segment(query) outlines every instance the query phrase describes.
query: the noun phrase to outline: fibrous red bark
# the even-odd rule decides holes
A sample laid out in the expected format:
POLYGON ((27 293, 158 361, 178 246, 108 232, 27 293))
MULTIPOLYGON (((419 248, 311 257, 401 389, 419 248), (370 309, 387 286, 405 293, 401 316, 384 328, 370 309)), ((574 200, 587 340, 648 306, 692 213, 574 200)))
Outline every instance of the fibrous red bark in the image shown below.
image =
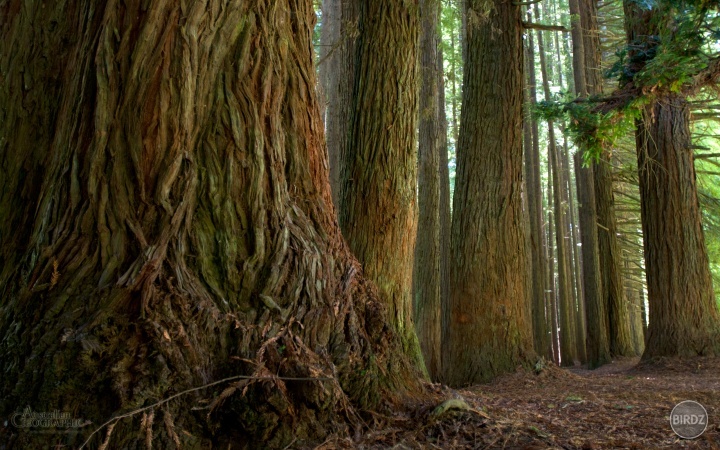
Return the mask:
POLYGON ((449 324, 444 330, 443 347, 443 369, 445 381, 452 385, 461 385, 485 380, 528 363, 533 356, 529 306, 526 301, 527 278, 524 227, 521 196, 522 182, 522 126, 523 70, 520 7, 509 2, 500 1, 490 2, 468 0, 466 4, 467 24, 467 57, 464 75, 462 120, 457 155, 457 174, 453 208, 449 313, 449 324))
MULTIPOLYGON (((380 400, 393 400, 419 385, 373 287, 343 241, 332 207, 322 127, 315 91, 311 35, 315 14, 310 0, 137 1, 24 3, 13 1, 0 4, 2 86, 0 90, 1 254, 0 364, 3 368, 0 407, 4 417, 28 404, 36 411, 63 410, 99 425, 116 413, 155 403, 176 393, 231 376, 250 377, 186 393, 171 402, 115 423, 110 448, 132 447, 149 436, 160 447, 202 447, 261 442, 268 447, 283 447, 295 438, 309 443, 353 423, 353 408, 374 408, 380 400)), ((75 447, 90 434, 31 434, 4 427, 1 440, 26 448, 63 444, 75 447)), ((89 444, 99 446, 104 430, 89 444)))

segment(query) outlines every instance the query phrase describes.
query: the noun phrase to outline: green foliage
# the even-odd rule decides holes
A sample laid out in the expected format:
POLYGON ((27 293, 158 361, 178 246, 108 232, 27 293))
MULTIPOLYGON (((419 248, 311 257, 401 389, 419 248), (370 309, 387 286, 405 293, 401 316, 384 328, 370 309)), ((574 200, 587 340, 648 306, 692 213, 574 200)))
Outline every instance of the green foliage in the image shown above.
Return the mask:
POLYGON ((671 13, 673 17, 669 19, 671 23, 670 27, 659 27, 661 34, 655 38, 657 47, 646 56, 652 56, 641 71, 635 75, 635 83, 642 86, 651 86, 668 89, 673 92, 680 92, 681 87, 692 80, 693 76, 708 66, 708 56, 702 51, 705 41, 705 35, 697 29, 699 18, 687 11, 671 13), (669 28, 673 31, 668 32, 669 28))
POLYGON ((621 86, 630 81, 647 92, 659 89, 680 92, 684 86, 691 82, 694 76, 708 67, 710 61, 718 57, 719 48, 717 42, 720 35, 720 17, 716 11, 708 8, 708 2, 689 0, 654 0, 643 2, 635 2, 636 6, 646 11, 653 10, 652 15, 647 25, 648 29, 655 30, 653 35, 642 35, 621 50, 622 56, 611 71, 611 75, 619 75, 621 86))
POLYGON ((635 0, 634 5, 642 10, 654 12, 646 17, 648 30, 657 30, 657 34, 641 36, 635 41, 615 51, 616 61, 606 73, 606 77, 617 79, 621 88, 630 86, 638 89, 617 92, 603 98, 577 99, 566 94, 556 101, 540 103, 534 112, 539 118, 556 120, 567 119, 569 123, 564 132, 584 151, 585 163, 601 154, 604 149, 610 148, 622 137, 633 131, 635 122, 640 116, 644 106, 668 92, 680 93, 694 82, 696 76, 709 67, 710 62, 720 56, 720 46, 717 41, 720 36, 720 14, 715 10, 711 10, 706 0, 635 0))
POLYGON ((622 108, 612 109, 606 113, 597 106, 604 100, 599 97, 592 97, 588 99, 578 99, 565 94, 563 101, 539 102, 533 113, 539 118, 546 120, 568 120, 564 132, 574 143, 577 147, 584 150, 583 154, 584 164, 588 164, 593 159, 597 161, 604 150, 614 147, 617 141, 633 131, 635 126, 635 120, 640 117, 642 106, 649 100, 645 98, 632 99, 622 108))

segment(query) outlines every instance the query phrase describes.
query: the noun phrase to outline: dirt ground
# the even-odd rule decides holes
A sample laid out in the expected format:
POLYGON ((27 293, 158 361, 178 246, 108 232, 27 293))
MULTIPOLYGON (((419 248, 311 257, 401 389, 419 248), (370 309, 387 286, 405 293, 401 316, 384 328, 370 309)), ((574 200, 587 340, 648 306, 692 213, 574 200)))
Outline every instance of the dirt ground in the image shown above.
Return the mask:
POLYGON ((418 405, 414 416, 378 417, 366 432, 352 440, 331 440, 316 448, 322 450, 340 448, 393 449, 606 449, 720 449, 720 359, 660 360, 650 364, 642 363, 637 358, 617 361, 593 371, 580 368, 561 369, 549 364, 537 372, 522 372, 500 378, 492 383, 454 391, 434 384, 438 398, 463 398, 470 410, 452 409, 438 416, 434 415, 436 404, 418 405), (709 416, 708 425, 703 435, 693 440, 680 439, 672 430, 669 419, 672 408, 682 400, 695 400, 705 407, 709 416))

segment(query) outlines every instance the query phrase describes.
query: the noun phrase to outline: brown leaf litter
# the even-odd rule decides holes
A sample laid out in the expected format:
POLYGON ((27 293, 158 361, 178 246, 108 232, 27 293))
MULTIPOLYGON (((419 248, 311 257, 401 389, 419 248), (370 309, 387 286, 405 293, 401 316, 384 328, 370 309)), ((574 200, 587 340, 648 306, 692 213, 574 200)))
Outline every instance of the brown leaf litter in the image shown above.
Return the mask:
POLYGON ((340 449, 532 449, 720 449, 720 359, 702 358, 679 360, 664 359, 646 363, 638 363, 638 358, 618 360, 593 371, 579 368, 562 369, 549 364, 538 373, 523 371, 502 377, 489 384, 479 385, 459 390, 453 390, 440 385, 432 385, 436 398, 410 408, 411 413, 398 413, 392 417, 373 415, 364 431, 353 439, 343 438, 331 439, 314 448, 319 450, 340 449), (708 425, 703 435, 693 440, 680 439, 672 430, 669 419, 672 408, 682 400, 695 400, 705 407, 709 416, 708 425), (437 405, 450 398, 464 399, 466 406, 451 409, 438 415, 437 405))

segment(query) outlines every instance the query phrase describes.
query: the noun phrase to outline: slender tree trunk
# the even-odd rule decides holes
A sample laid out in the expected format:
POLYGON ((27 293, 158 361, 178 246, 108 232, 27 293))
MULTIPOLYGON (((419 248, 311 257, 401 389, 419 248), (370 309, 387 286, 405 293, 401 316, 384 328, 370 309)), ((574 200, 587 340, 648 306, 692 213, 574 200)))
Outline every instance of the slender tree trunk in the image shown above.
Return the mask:
MULTIPOLYGON (((583 286, 585 295, 587 334, 586 345, 588 361, 588 367, 593 368, 611 362, 609 343, 607 331, 607 314, 603 297, 601 279, 598 275, 600 271, 599 253, 592 251, 583 252, 583 286)), ((575 164, 578 198, 580 204, 585 213, 580 215, 583 250, 597 248, 597 233, 592 166, 582 168, 582 156, 578 152, 575 156, 575 164)))
POLYGON ((567 136, 564 136, 562 158, 564 173, 564 177, 567 182, 568 204, 567 202, 568 212, 567 216, 569 225, 568 236, 568 259, 571 263, 571 275, 573 297, 576 308, 576 316, 575 320, 576 328, 576 340, 579 360, 583 364, 587 362, 586 339, 587 330, 586 321, 586 308, 582 286, 582 272, 579 251, 577 244, 579 240, 578 231, 578 225, 575 218, 576 214, 575 189, 573 189, 572 177, 569 166, 569 149, 567 136))
MULTIPOLYGON (((644 107, 642 118, 637 122, 636 141, 639 175, 642 225, 649 308, 648 326, 644 359, 663 356, 716 355, 720 353, 720 317, 712 285, 698 199, 690 129, 690 113, 687 101, 678 94, 671 93, 661 96, 644 107)), ((642 59, 652 55, 658 42, 647 37, 656 34, 655 10, 643 10, 641 4, 624 3, 628 40, 634 47, 630 55, 641 68, 646 61, 642 59)))
POLYGON ((638 289, 638 295, 640 303, 642 316, 643 334, 645 337, 644 342, 647 342, 648 324, 648 310, 646 302, 645 293, 643 289, 638 289))
POLYGON ((420 0, 421 28, 420 52, 421 58, 421 77, 418 164, 418 186, 419 210, 418 233, 415 255, 414 274, 414 320, 426 367, 432 379, 437 379, 440 373, 441 301, 440 196, 440 171, 439 164, 442 127, 440 121, 440 76, 442 59, 438 59, 439 48, 438 21, 440 2, 436 0, 420 0))
POLYGON ((526 304, 526 263, 523 216, 521 206, 522 154, 522 101, 523 73, 520 7, 509 2, 497 0, 490 9, 483 1, 467 0, 467 59, 464 73, 463 102, 452 229, 449 322, 443 344, 443 368, 446 382, 455 386, 487 380, 501 373, 515 370, 518 366, 527 364, 533 355, 530 319, 526 304))
MULTIPOLYGON (((604 152, 594 169, 595 178, 594 182, 598 227, 598 242, 600 255, 602 284, 607 306, 610 344, 611 354, 618 356, 629 356, 635 354, 633 349, 626 303, 622 281, 621 253, 617 238, 617 224, 614 205, 612 167, 609 152, 604 152)), ((597 18, 597 0, 581 0, 580 14, 583 30, 585 66, 588 94, 597 95, 602 93, 601 51, 597 18)))
MULTIPOLYGON (((546 313, 546 282, 547 264, 545 239, 542 229, 543 218, 542 207, 542 192, 540 174, 540 155, 538 138, 538 125, 536 119, 527 111, 525 116, 524 127, 524 153, 526 189, 528 202, 530 249, 532 276, 532 313, 534 346, 536 353, 552 360, 552 350, 550 340, 548 320, 546 313)), ((536 103, 536 78, 535 74, 533 33, 528 33, 528 43, 525 47, 526 72, 528 81, 525 102, 530 110, 536 103)))
MULTIPOLYGON (((644 335, 643 312, 644 307, 640 304, 641 298, 638 294, 638 290, 629 283, 626 287, 626 297, 628 300, 629 311, 629 316, 633 341, 633 347, 637 355, 641 355, 644 351, 644 335)), ((624 260, 626 271, 630 269, 630 264, 628 259, 624 260)))
MULTIPOLYGON (((538 38, 538 44, 543 40, 544 56, 546 58, 554 53, 553 36, 548 31, 537 30, 537 34, 542 34, 542 38, 538 38)), ((543 19, 548 18, 549 15, 547 11, 548 7, 546 2, 542 2, 536 7, 533 10, 536 22, 541 23, 543 19)), ((549 63, 546 67, 547 80, 555 80, 558 78, 555 73, 555 66, 549 63)), ((552 55, 550 59, 552 62, 552 55)))
MULTIPOLYGON (((567 243, 564 236, 564 212, 562 208, 562 200, 560 192, 562 175, 559 173, 557 149, 552 140, 554 136, 550 132, 550 141, 548 149, 549 159, 552 169, 555 230, 556 246, 557 250, 559 307, 560 327, 560 342, 563 365, 573 365, 579 357, 576 339, 576 322, 575 307, 571 293, 570 276, 566 247, 567 243)), ((554 125, 549 122, 549 130, 554 125)))
MULTIPOLYGON (((327 120, 328 106, 330 101, 328 94, 328 90, 336 90, 335 84, 338 82, 333 78, 332 63, 336 55, 336 50, 335 46, 340 45, 341 27, 341 15, 340 0, 323 0, 321 4, 321 13, 320 44, 317 57, 317 68, 319 81, 318 90, 318 100, 320 104, 320 111, 324 124, 327 120)), ((332 100, 337 103, 337 98, 332 100)), ((327 140, 327 128, 326 130, 326 142, 327 140)))
POLYGON ((365 0, 360 7, 360 32, 357 43, 356 72, 352 109, 352 124, 348 145, 349 152, 343 156, 341 179, 343 184, 340 207, 340 224, 350 247, 363 266, 365 275, 376 283, 381 297, 387 305, 389 320, 401 337, 406 351, 418 367, 424 368, 422 354, 412 320, 412 279, 417 221, 416 189, 417 183, 416 128, 418 117, 418 47, 419 17, 417 5, 391 0, 365 0))
MULTIPOLYGON (((441 70, 436 73, 438 80, 438 111, 440 128, 439 163, 439 190, 440 194, 439 203, 440 229, 440 254, 441 318, 441 343, 444 330, 449 325, 449 309, 448 304, 449 298, 450 262, 451 234, 451 203, 448 146, 448 123, 446 115, 444 72, 441 70)), ((441 46, 437 54, 439 67, 443 67, 444 59, 441 46)), ((442 364, 442 355, 440 362, 442 364)), ((437 377, 441 378, 442 374, 437 377)))
MULTIPOLYGON (((56 2, 2 5, 0 64, 4 86, 0 91, 0 163, 3 175, 0 202, 1 303, 0 312, 0 413, 4 418, 27 405, 38 411, 60 410, 98 425, 112 416, 196 388, 170 402, 118 421, 89 440, 94 449, 109 435, 109 448, 139 448, 147 438, 158 448, 222 448, 262 444, 268 448, 310 444, 337 432, 337 417, 354 417, 353 407, 374 408, 422 388, 386 318, 381 302, 342 238, 333 213, 313 63, 311 32, 315 19, 312 2, 289 0, 226 1, 56 2), (251 378, 201 388, 208 383, 240 374, 251 378), (200 403, 212 407, 198 414, 192 410, 200 403)), ((78 447, 92 428, 69 434, 22 433, 3 426, 0 441, 16 448, 78 447)))
MULTIPOLYGON (((452 115, 453 131, 452 135, 454 144, 456 150, 459 134, 459 109, 457 103, 458 96, 457 87, 457 68, 455 64, 455 59, 454 56, 451 60, 451 78, 452 82, 451 86, 452 96, 452 115)), ((455 49, 456 43, 454 30, 451 30, 451 47, 454 55, 455 49)))
MULTIPOLYGON (((555 228, 555 236, 557 252, 558 287, 560 329, 560 350, 563 365, 573 365, 578 357, 575 326, 575 309, 572 296, 571 277, 568 256, 567 243, 565 239, 565 233, 567 229, 563 204, 564 183, 560 166, 554 130, 554 124, 553 120, 548 120, 548 160, 551 168, 553 191, 553 197, 555 228)), ((543 88, 546 101, 551 101, 551 96, 542 31, 538 30, 537 36, 543 88)), ((539 13, 536 9, 536 20, 539 20, 539 13)))
POLYGON ((460 40, 462 60, 463 63, 466 67, 468 56, 468 5, 471 0, 457 0, 458 8, 460 12, 460 40))
MULTIPOLYGON (((439 204, 440 226, 440 266, 441 324, 444 329, 449 322, 448 315, 450 267, 451 229, 451 205, 448 148, 448 132, 447 119, 445 111, 445 98, 444 75, 443 71, 438 71, 439 99, 439 106, 438 111, 440 128, 439 163, 440 200, 439 204)), ((441 68, 444 60, 441 47, 438 53, 438 64, 441 68)), ((441 328, 441 340, 444 333, 441 328)), ((442 364, 442 355, 440 361, 442 364)))
POLYGON ((555 274, 555 264, 556 260, 554 215, 553 210, 550 206, 553 202, 552 167, 548 164, 547 207, 548 214, 547 225, 548 270, 549 302, 547 303, 549 314, 549 323, 551 328, 553 353, 555 362, 559 365, 561 360, 559 342, 558 294, 557 284, 555 274))
MULTIPOLYGON (((597 217, 594 193, 590 195, 582 190, 590 187, 594 189, 593 170, 581 168, 575 163, 575 173, 577 189, 579 225, 582 236, 582 252, 577 245, 577 227, 573 226, 574 243, 573 247, 576 264, 576 279, 583 282, 578 285, 579 310, 584 308, 583 320, 577 322, 581 325, 583 340, 580 341, 586 350, 588 363, 592 368, 604 363, 604 344, 600 341, 607 333, 601 334, 596 331, 597 319, 592 314, 598 311, 606 311, 605 303, 602 293, 594 283, 600 280, 600 268, 598 251, 597 232, 584 229, 590 226, 596 228, 597 217), (592 197, 592 203, 587 202, 592 197)), ((576 94, 581 97, 588 96, 587 71, 585 53, 584 31, 582 25, 579 0, 569 0, 572 25, 571 31, 573 54, 572 58, 573 74, 572 79, 576 94)), ((570 197, 571 222, 574 222, 575 206, 572 202, 572 191, 570 197)), ((602 321, 603 326, 608 321, 602 321)), ((587 51, 593 51, 592 47, 587 51)))
MULTIPOLYGON (((639 189, 638 181, 631 182, 625 181, 616 184, 616 198, 622 202, 623 208, 618 210, 618 232, 625 239, 619 239, 623 256, 623 279, 634 352, 637 356, 643 354, 645 341, 644 332, 645 327, 643 316, 644 303, 642 304, 638 289, 643 290, 645 276, 641 225, 641 213, 639 189)), ((637 174, 637 159, 631 163, 637 174)), ((624 159, 621 164, 629 164, 624 159)))
POLYGON ((325 97, 325 132, 329 158, 330 180, 334 204, 337 210, 340 203, 341 181, 341 164, 347 159, 343 157, 352 151, 347 137, 351 127, 352 99, 356 73, 356 41, 359 31, 358 27, 359 13, 358 1, 352 0, 323 0, 323 18, 321 34, 321 52, 319 60, 320 79, 325 97))
MULTIPOLYGON (((571 30, 573 56, 572 60, 573 68, 573 76, 575 92, 578 96, 586 96, 590 93, 587 86, 586 71, 586 64, 584 42, 584 27, 580 9, 581 5, 584 7, 584 0, 569 0, 569 9, 572 27, 571 30)), ((585 184, 585 179, 580 181, 585 184)))
POLYGON ((617 225, 614 207, 612 173, 609 153, 605 152, 601 157, 599 162, 595 166, 595 181, 596 201, 598 216, 598 238, 601 261, 601 271, 604 295, 606 296, 607 310, 609 317, 608 321, 611 353, 615 356, 634 356, 635 352, 632 343, 632 336, 630 332, 630 323, 627 308, 627 300, 624 294, 622 279, 620 247, 617 240, 617 225))

